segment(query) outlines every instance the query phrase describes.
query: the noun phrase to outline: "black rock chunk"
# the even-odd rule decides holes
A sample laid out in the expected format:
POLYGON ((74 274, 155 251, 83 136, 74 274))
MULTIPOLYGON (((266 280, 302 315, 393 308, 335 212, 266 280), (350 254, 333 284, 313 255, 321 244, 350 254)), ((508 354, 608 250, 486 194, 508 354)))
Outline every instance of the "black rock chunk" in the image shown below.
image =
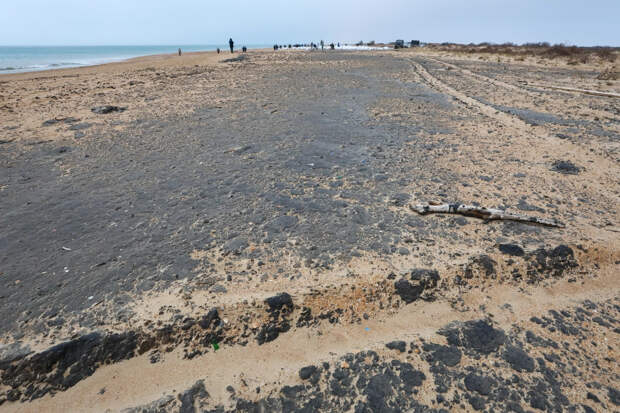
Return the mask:
POLYGON ((496 273, 495 266, 497 263, 491 258, 487 255, 480 255, 480 256, 473 258, 468 264, 465 269, 464 273, 464 277, 468 279, 473 278, 476 273, 478 273, 486 277, 493 277, 496 273))
POLYGON ((470 391, 474 391, 482 395, 487 395, 491 394, 493 388, 496 384, 495 380, 491 379, 491 378, 480 375, 473 373, 471 373, 466 376, 464 381, 466 388, 470 391))
POLYGON ((592 318, 592 321, 604 327, 610 328, 614 327, 612 325, 603 319, 599 316, 597 316, 592 318))
POLYGON ((413 302, 418 299, 424 290, 423 285, 419 284, 415 285, 404 279, 399 279, 395 284, 396 293, 400 296, 403 301, 408 304, 413 302))
POLYGON ((424 289, 431 288, 435 288, 440 278, 438 271, 429 269, 412 269, 411 272, 410 277, 412 281, 417 281, 423 285, 424 289))
POLYGON ((269 307, 270 312, 276 311, 280 311, 285 307, 292 311, 293 305, 293 301, 291 296, 288 293, 284 292, 277 295, 268 298, 264 301, 269 307))
POLYGON ((182 393, 178 395, 181 404, 179 412, 182 413, 195 413, 195 402, 197 398, 202 399, 210 397, 205 388, 203 380, 199 380, 189 389, 182 393))
POLYGON ((384 374, 378 374, 372 377, 371 377, 363 393, 367 396, 370 411, 376 412, 391 411, 388 406, 387 400, 393 393, 391 382, 388 376, 384 374))
POLYGON ((299 376, 302 380, 306 380, 308 379, 317 372, 317 367, 315 366, 308 366, 301 368, 299 372, 299 376))
POLYGON ((52 126, 60 122, 61 122, 61 120, 55 119, 51 119, 43 122, 42 125, 44 127, 52 126))
POLYGON ((91 111, 96 114, 107 114, 115 112, 122 112, 126 110, 127 109, 126 107, 122 107, 109 105, 105 105, 103 106, 92 107, 91 111))
POLYGON ((529 391, 530 401, 530 406, 536 409, 545 411, 547 408, 548 403, 546 398, 544 394, 537 392, 531 391, 530 393, 529 391))
POLYGON ((504 344, 506 337, 503 330, 493 328, 486 320, 474 320, 463 323, 458 322, 452 323, 438 331, 438 333, 446 336, 448 343, 452 345, 465 348, 467 350, 483 354, 489 354, 497 351, 504 344))
POLYGON ((575 175, 579 173, 583 168, 577 166, 570 161, 556 160, 552 165, 551 170, 564 174, 570 174, 575 175))
POLYGON ((216 308, 212 308, 209 312, 200 319, 198 323, 201 328, 206 329, 217 326, 217 325, 220 321, 220 319, 219 314, 216 308))
POLYGON ((386 344, 386 348, 393 350, 397 350, 402 353, 406 351, 406 342, 402 341, 393 341, 386 344))
POLYGON ((259 345, 275 340, 279 335, 279 334, 287 331, 290 329, 290 325, 286 321, 279 324, 271 322, 262 326, 256 338, 259 345))
POLYGON ((596 413, 596 411, 588 405, 583 404, 581 405, 584 410, 584 413, 596 413))
POLYGON ((620 391, 614 388, 610 387, 608 387, 608 396, 610 400, 614 405, 619 406, 620 404, 620 391))
MULTIPOLYGON (((28 386, 23 390, 23 395, 30 399, 41 397, 51 391, 60 391, 68 389, 84 379, 92 375, 100 364, 112 363, 131 358, 135 353, 138 343, 138 335, 134 332, 118 334, 103 335, 95 332, 52 347, 47 350, 19 360, 13 363, 3 371, 1 379, 2 383, 17 389, 23 386, 28 386)), ((15 400, 19 400, 22 395, 21 391, 14 390, 15 400)))
POLYGON ((432 343, 425 343, 423 346, 423 350, 428 353, 426 358, 429 363, 434 363, 439 362, 451 367, 456 365, 460 362, 462 355, 461 351, 457 347, 453 346, 445 346, 432 343))
POLYGON ((280 391, 286 398, 291 399, 295 399, 297 396, 297 394, 303 391, 303 386, 299 385, 293 386, 289 386, 287 385, 283 387, 280 391))
POLYGON ((521 348, 514 346, 510 345, 505 348, 503 355, 503 359, 509 363, 513 369, 519 372, 527 371, 528 372, 533 372, 535 368, 535 364, 533 359, 523 350, 521 348))
POLYGON ((399 376, 400 379, 405 386, 414 387, 421 386, 426 379, 426 377, 424 373, 413 368, 412 364, 401 364, 401 370, 399 376))
POLYGON ((500 252, 501 252, 508 255, 515 256, 523 256, 524 254, 524 250, 519 246, 515 244, 500 244, 499 247, 500 252))
POLYGON ((538 347, 548 347, 559 348, 558 344, 554 341, 550 339, 548 339, 548 340, 536 335, 536 334, 529 330, 527 330, 526 333, 526 340, 528 343, 538 347))
POLYGON ((538 272, 538 273, 551 275, 555 277, 560 277, 568 269, 573 268, 578 266, 574 256, 573 250, 569 247, 565 245, 560 245, 551 250, 540 248, 536 250, 532 253, 527 255, 531 257, 531 264, 538 272))
POLYGON ((312 315, 311 309, 307 307, 303 307, 301 311, 300 315, 296 323, 297 328, 298 327, 309 327, 312 323, 313 320, 312 315))
POLYGON ((474 396, 469 399, 469 402, 474 410, 479 411, 484 409, 486 404, 485 400, 482 398, 478 396, 474 396))

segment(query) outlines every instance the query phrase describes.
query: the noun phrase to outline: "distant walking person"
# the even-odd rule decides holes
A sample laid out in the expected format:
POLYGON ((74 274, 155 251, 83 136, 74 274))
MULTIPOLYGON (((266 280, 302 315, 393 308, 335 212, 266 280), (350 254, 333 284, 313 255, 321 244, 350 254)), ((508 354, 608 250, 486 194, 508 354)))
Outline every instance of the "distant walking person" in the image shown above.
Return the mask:
POLYGON ((178 56, 181 56, 182 55, 182 51, 180 47, 178 50, 178 56))
POLYGON ((233 53, 234 49, 234 42, 232 38, 230 38, 229 41, 230 52, 233 53))
POLYGON ((324 49, 324 41, 322 40, 320 42, 322 52, 324 49))

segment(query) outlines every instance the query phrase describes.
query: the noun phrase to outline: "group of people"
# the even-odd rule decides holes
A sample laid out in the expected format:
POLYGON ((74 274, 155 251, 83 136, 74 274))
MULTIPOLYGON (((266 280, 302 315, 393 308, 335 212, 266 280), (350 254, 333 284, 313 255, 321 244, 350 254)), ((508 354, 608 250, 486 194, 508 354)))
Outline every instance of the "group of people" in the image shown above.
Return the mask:
MULTIPOLYGON (((293 45, 289 44, 288 47, 289 48, 310 47, 310 50, 318 50, 318 44, 312 42, 309 44, 295 44, 293 45)), ((279 49, 285 48, 288 46, 284 45, 284 46, 275 44, 273 47, 276 51, 279 49)), ((325 46, 325 43, 322 39, 320 42, 321 50, 324 50, 325 46)), ((330 50, 334 50, 336 46, 333 42, 329 44, 330 50)), ((337 43, 338 47, 340 47, 340 43, 337 43)))
MULTIPOLYGON (((231 37, 228 42, 229 44, 230 52, 234 54, 234 42, 231 37)), ((318 45, 313 42, 309 44, 311 50, 318 49, 318 45)), ((287 46, 274 45, 274 50, 280 49, 287 46)), ((321 50, 324 50, 325 45, 323 40, 320 41, 321 50)), ((328 46, 333 50, 336 48, 333 42, 328 46)), ((247 52, 247 46, 242 46, 242 52, 247 52)), ((178 50, 178 56, 182 56, 182 51, 180 47, 178 50)), ((306 46, 308 45, 303 45, 295 44, 294 47, 306 46)), ((219 55, 221 52, 220 48, 215 49, 219 55)), ((293 48, 289 43, 288 48, 293 48)), ((338 47, 340 47, 340 43, 338 43, 338 47)))

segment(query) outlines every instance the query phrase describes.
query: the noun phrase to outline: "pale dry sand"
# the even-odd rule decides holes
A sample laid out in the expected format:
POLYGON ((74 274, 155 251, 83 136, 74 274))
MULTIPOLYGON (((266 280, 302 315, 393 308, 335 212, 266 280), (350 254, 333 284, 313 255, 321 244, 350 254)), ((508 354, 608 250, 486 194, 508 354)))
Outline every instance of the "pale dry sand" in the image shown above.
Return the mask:
MULTIPOLYGON (((220 87, 235 81, 228 74, 230 66, 222 61, 238 56, 238 54, 207 52, 184 53, 181 57, 174 55, 155 55, 136 58, 125 61, 85 67, 0 75, 0 138, 6 140, 17 139, 29 142, 37 142, 72 137, 73 131, 59 130, 57 126, 41 128, 42 123, 51 119, 77 118, 80 123, 92 123, 95 128, 113 128, 118 127, 103 116, 90 112, 94 106, 112 105, 130 109, 114 118, 114 123, 127 122, 146 117, 156 117, 190 112, 196 105, 220 105, 227 99, 218 92, 220 87)), ((258 49, 248 54, 264 53, 258 49)))

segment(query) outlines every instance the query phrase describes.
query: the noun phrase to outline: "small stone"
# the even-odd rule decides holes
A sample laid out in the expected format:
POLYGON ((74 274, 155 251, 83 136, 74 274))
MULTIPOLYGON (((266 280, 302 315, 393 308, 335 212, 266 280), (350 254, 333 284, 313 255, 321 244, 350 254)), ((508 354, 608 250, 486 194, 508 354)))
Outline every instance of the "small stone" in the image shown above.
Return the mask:
POLYGON ((314 366, 307 366, 302 368, 301 368, 299 372, 299 376, 302 380, 306 380, 310 378, 311 376, 317 372, 317 368, 314 366))
POLYGON ((103 106, 92 107, 91 111, 96 114, 108 114, 114 112, 122 112, 126 110, 127 109, 126 107, 122 107, 110 105, 105 105, 103 106))
POLYGON ((534 361, 525 351, 518 347, 514 346, 507 346, 503 355, 504 360, 508 362, 514 370, 520 372, 525 371, 529 372, 533 372, 535 368, 535 365, 534 361))
POLYGON ((508 255, 515 256, 523 256, 524 254, 524 250, 519 246, 515 244, 500 244, 499 247, 500 252, 501 252, 508 255))
POLYGON ((551 170, 564 174, 568 174, 575 175, 579 173, 583 168, 577 166, 570 161, 556 160, 552 165, 551 170))
POLYGON ((386 348, 393 350, 397 350, 402 353, 406 351, 406 345, 405 341, 393 341, 386 344, 386 348))
POLYGON ((413 302, 419 298, 424 289, 423 285, 415 285, 415 286, 408 281, 404 279, 400 279, 394 284, 396 292, 401 298, 404 302, 408 304, 413 302))

